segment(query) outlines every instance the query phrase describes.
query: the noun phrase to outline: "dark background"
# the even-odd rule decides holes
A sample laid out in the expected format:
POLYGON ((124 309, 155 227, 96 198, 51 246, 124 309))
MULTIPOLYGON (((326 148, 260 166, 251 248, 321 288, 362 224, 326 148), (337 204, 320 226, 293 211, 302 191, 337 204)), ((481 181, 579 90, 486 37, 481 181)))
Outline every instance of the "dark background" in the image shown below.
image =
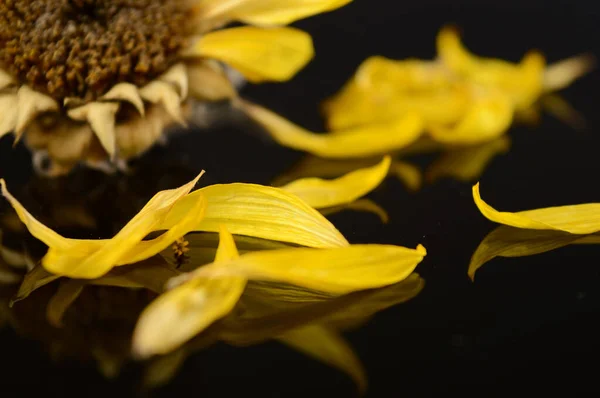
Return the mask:
MULTIPOLYGON (((494 260, 481 269, 474 284, 465 273, 473 251, 494 225, 480 216, 471 199, 471 184, 446 179, 409 195, 399 181, 390 178, 370 196, 390 213, 391 223, 382 226, 374 216, 352 213, 336 214, 332 219, 351 242, 391 243, 412 247, 421 242, 430 253, 417 270, 426 280, 425 290, 416 299, 378 314, 367 326, 346 334, 368 371, 370 397, 466 395, 539 395, 551 392, 581 395, 600 391, 597 381, 600 327, 600 247, 572 247, 530 257, 494 260)), ((434 56, 436 33, 445 22, 461 26, 465 43, 474 53, 517 61, 531 47, 542 50, 550 63, 585 51, 600 56, 600 3, 593 1, 411 1, 355 0, 353 5, 294 24, 313 35, 318 57, 290 83, 246 87, 242 94, 315 131, 323 128, 316 104, 336 91, 366 57, 377 54, 397 59, 434 56)), ((516 127, 511 131, 512 151, 495 159, 481 178, 483 198, 499 209, 515 211, 557 205, 599 201, 600 70, 564 91, 564 97, 588 119, 588 129, 578 132, 546 115, 538 128, 516 127)), ((242 349, 218 345, 190 359, 171 385, 157 392, 158 397, 259 395, 272 397, 307 396, 355 396, 353 384, 346 376, 275 343, 242 349)), ((207 132, 180 137, 169 146, 170 154, 160 149, 143 161, 152 165, 182 162, 207 170, 207 182, 241 181, 267 183, 301 157, 296 153, 279 147, 240 127, 224 126, 207 132)), ((18 339, 11 331, 0 332, 0 388, 20 388, 22 396, 41 394, 76 396, 131 396, 133 381, 127 374, 110 383, 97 374, 92 365, 53 365, 35 342, 18 339)), ((6 139, 0 143, 0 172, 13 186, 28 179, 29 157, 22 147, 13 153, 6 139)))

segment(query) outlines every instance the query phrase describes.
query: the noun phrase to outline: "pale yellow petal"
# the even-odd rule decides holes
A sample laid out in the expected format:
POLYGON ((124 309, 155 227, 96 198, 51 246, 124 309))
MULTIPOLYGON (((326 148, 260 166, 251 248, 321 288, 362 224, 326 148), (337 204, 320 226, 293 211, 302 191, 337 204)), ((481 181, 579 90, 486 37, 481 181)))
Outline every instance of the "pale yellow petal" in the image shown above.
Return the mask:
POLYGON ((0 94, 0 138, 9 133, 15 130, 17 122, 17 116, 19 111, 18 106, 17 96, 13 94, 0 94))
POLYGON ((186 65, 182 63, 179 63, 170 68, 169 70, 157 79, 171 84, 175 86, 179 91, 180 98, 184 99, 187 98, 189 90, 189 83, 186 65))
MULTIPOLYGON (((147 357, 158 354, 165 354, 175 349, 185 342, 205 329, 218 319, 226 315, 233 309, 243 292, 246 284, 246 278, 234 276, 221 278, 199 278, 191 280, 161 295, 144 310, 137 323, 133 338, 133 352, 140 357, 147 357)), ((214 265, 218 266, 222 263, 238 258, 238 253, 233 238, 226 228, 221 227, 220 240, 214 265)))
POLYGON ((371 125, 346 131, 323 134, 310 132, 296 125, 276 114, 260 106, 246 102, 240 102, 241 109, 263 127, 280 144, 291 148, 308 152, 325 158, 340 158, 363 157, 387 153, 407 146, 417 140, 423 132, 423 122, 418 114, 409 114, 392 123, 371 125))
POLYGON ((476 205, 484 216, 492 221, 518 228, 540 230, 554 230, 567 232, 573 234, 590 234, 600 231, 600 203, 594 203, 553 207, 539 209, 512 213, 508 212, 500 212, 494 209, 482 200, 479 190, 479 183, 473 187, 473 195, 476 205))
POLYGON ((54 275, 45 270, 41 265, 37 265, 32 269, 25 275, 17 293, 11 302, 11 305, 15 303, 28 297, 31 293, 39 288, 48 284, 60 278, 60 276, 54 275))
POLYGON ((365 392, 367 385, 367 378, 363 367, 359 359, 343 337, 336 332, 321 325, 310 325, 289 331, 284 334, 277 337, 277 340, 297 350, 322 362, 338 369, 348 374, 356 382, 360 392, 365 392))
POLYGON ((541 104, 544 110, 551 115, 575 130, 584 130, 587 126, 587 122, 585 116, 570 105, 567 101, 557 94, 547 94, 541 98, 541 104))
POLYGON ((294 28, 275 28, 265 29, 248 26, 244 26, 212 32, 203 36, 193 49, 193 54, 197 56, 215 59, 226 63, 242 73, 250 82, 257 83, 267 81, 285 81, 290 79, 310 61, 314 55, 314 51, 311 37, 306 33, 294 28))
POLYGON ((404 183, 408 190, 412 192, 417 191, 421 188, 422 182, 422 178, 421 171, 418 167, 414 165, 404 161, 394 160, 390 167, 390 174, 397 177, 401 181, 404 183))
POLYGON ((115 103, 110 103, 92 102, 85 105, 69 110, 67 113, 70 118, 80 121, 87 121, 103 147, 112 159, 116 154, 115 122, 116 115, 119 109, 119 104, 115 103))
POLYGON ((318 209, 340 205, 349 203, 365 195, 377 187, 385 178, 388 172, 391 162, 391 158, 387 156, 378 164, 368 168, 356 170, 334 180, 325 180, 318 178, 306 178, 294 181, 280 188, 298 196, 311 206, 318 209))
POLYGON ((377 215, 380 219, 382 223, 387 224, 389 221, 389 216, 385 209, 384 209, 376 203, 369 199, 360 199, 353 202, 346 204, 319 210, 325 217, 347 210, 371 213, 377 215))
POLYGON ((64 280, 59 286, 57 291, 48 302, 46 309, 46 316, 50 324, 55 327, 61 327, 64 314, 80 295, 83 291, 85 284, 84 282, 77 280, 64 280))
POLYGON ((105 94, 100 98, 103 100, 111 100, 124 101, 129 103, 134 106, 141 116, 144 116, 145 112, 144 104, 136 86, 130 83, 119 83, 113 87, 105 94))
POLYGON ((337 229, 316 210, 294 195, 277 188, 252 184, 235 183, 211 185, 198 190, 179 201, 161 225, 161 229, 168 229, 177 224, 186 213, 188 209, 195 200, 196 195, 202 195, 206 197, 208 203, 204 219, 196 227, 196 231, 218 232, 221 225, 225 225, 228 230, 234 234, 292 243, 312 247, 339 247, 348 245, 347 241, 337 229))
POLYGON ((158 104, 162 105, 170 116, 177 122, 182 125, 185 125, 185 121, 181 104, 182 100, 172 84, 163 81, 155 80, 140 89, 139 92, 143 99, 153 104, 158 104))
POLYGON ((0 70, 0 90, 2 90, 13 84, 14 84, 14 80, 8 73, 1 69, 0 70))
POLYGON ((469 266, 468 274, 473 280, 476 272, 486 263, 497 257, 520 257, 533 255, 542 253, 557 249, 571 244, 582 243, 588 244, 592 243, 596 244, 600 244, 600 236, 596 234, 592 235, 581 236, 559 231, 547 231, 522 229, 506 226, 500 226, 487 235, 479 245, 472 256, 469 266))
POLYGON ((187 232, 197 221, 194 217, 200 216, 204 208, 201 196, 195 196, 188 209, 190 213, 181 216, 178 224, 173 226, 174 234, 169 231, 164 234, 167 238, 159 237, 153 240, 141 242, 144 237, 153 231, 158 230, 176 202, 189 193, 195 185, 202 174, 192 181, 177 189, 161 191, 154 196, 134 218, 130 221, 110 240, 74 241, 65 251, 64 247, 60 249, 51 246, 42 260, 42 265, 49 271, 55 274, 72 278, 91 279, 97 278, 105 274, 113 267, 145 259, 157 254, 177 238, 187 232))
POLYGON ((263 26, 286 25, 303 18, 333 10, 347 4, 353 0, 286 0, 284 3, 279 0, 201 0, 197 6, 198 17, 202 20, 212 19, 226 21, 237 21, 249 24, 263 26))
POLYGON ((88 281, 89 284, 107 286, 112 286, 128 288, 144 288, 148 290, 159 294, 165 291, 166 284, 170 279, 180 275, 181 273, 175 266, 170 264, 162 257, 158 255, 125 267, 119 267, 112 270, 107 274, 101 278, 88 281))
POLYGON ((464 116, 455 126, 430 126, 428 130, 432 138, 442 143, 459 144, 476 144, 491 140, 498 137, 507 132, 511 125, 513 120, 514 108, 509 98, 501 92, 496 91, 492 93, 487 93, 482 97, 476 99, 470 109, 464 116))
POLYGON ((396 245, 353 245, 341 248, 325 249, 301 248, 274 250, 249 253, 242 255, 239 259, 220 264, 207 265, 193 272, 193 277, 243 276, 249 279, 279 281, 316 290, 338 294, 345 294, 355 291, 380 287, 393 284, 405 279, 423 259, 426 254, 424 247, 420 245, 415 250, 397 246, 396 245))
POLYGON ((52 98, 31 89, 27 86, 21 86, 17 93, 17 101, 18 107, 17 120, 15 128, 15 133, 18 140, 22 135, 29 124, 40 114, 51 111, 58 111, 59 107, 57 102, 52 98))
POLYGON ((596 60, 594 56, 590 54, 584 54, 560 61, 550 65, 546 69, 544 73, 543 87, 546 92, 560 90, 565 88, 572 84, 576 80, 592 71, 596 65, 596 60))
POLYGON ((213 60, 203 60, 188 64, 188 73, 190 84, 190 95, 195 98, 208 101, 219 101, 235 97, 237 94, 236 90, 221 67, 213 60))

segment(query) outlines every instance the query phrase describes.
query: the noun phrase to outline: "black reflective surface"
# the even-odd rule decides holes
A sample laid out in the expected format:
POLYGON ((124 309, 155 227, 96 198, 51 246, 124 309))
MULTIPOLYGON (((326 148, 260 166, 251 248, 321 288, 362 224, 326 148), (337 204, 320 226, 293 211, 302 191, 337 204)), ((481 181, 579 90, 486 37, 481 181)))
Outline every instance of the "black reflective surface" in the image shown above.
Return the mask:
MULTIPOLYGON (((362 327, 345 333, 366 369, 369 380, 368 397, 443 396, 452 393, 485 396, 566 393, 571 396, 600 391, 596 382, 600 307, 600 245, 571 245, 538 255, 493 259, 479 270, 473 283, 467 273, 470 259, 480 242, 496 227, 480 215, 471 198, 471 182, 442 177, 432 182, 425 179, 421 188, 412 193, 403 182, 391 177, 368 197, 387 211, 391 220, 385 225, 374 214, 346 211, 329 217, 351 242, 388 243, 412 247, 421 242, 429 252, 417 271, 425 281, 425 288, 415 299, 382 311, 362 327)), ((600 57, 600 7, 592 1, 504 1, 404 2, 357 0, 349 7, 296 24, 313 34, 318 57, 290 84, 247 86, 242 94, 308 128, 322 130, 317 104, 339 88, 367 56, 378 54, 393 58, 433 57, 435 34, 444 23, 453 22, 462 27, 466 44, 477 54, 517 60, 530 48, 540 48, 551 62, 587 51, 600 57)), ((88 237, 109 236, 156 191, 185 183, 200 169, 208 170, 202 184, 239 181, 269 184, 305 156, 279 147, 241 120, 178 137, 165 148, 159 148, 139 162, 140 172, 128 177, 118 176, 106 178, 92 172, 81 172, 61 182, 32 181, 28 155, 21 146, 13 152, 7 139, 0 142, 0 174, 33 213, 52 214, 52 208, 72 202, 95 215, 96 228, 74 228, 71 233, 88 237), (55 188, 58 194, 52 195, 52 186, 63 183, 67 188, 55 188)), ((578 132, 547 115, 537 127, 517 125, 510 131, 510 150, 493 158, 479 179, 485 200, 501 209, 514 211, 565 204, 597 202, 600 194, 599 130, 600 72, 593 73, 563 92, 563 97, 587 119, 587 129, 578 132)), ((172 382, 154 392, 153 396, 329 396, 356 396, 356 388, 349 377, 272 341, 240 349, 220 343, 191 355, 172 382)), ((41 394, 72 396, 132 396, 138 392, 140 366, 127 364, 120 375, 110 382, 97 371, 94 363, 76 360, 54 363, 40 339, 22 337, 9 328, 0 330, 1 396, 30 396, 41 394)), ((95 324, 94 329, 83 335, 83 346, 98 334, 117 340, 125 320, 95 324)), ((426 171, 438 157, 437 153, 406 158, 426 171)), ((74 211, 67 205, 59 214, 74 211)), ((135 307, 135 297, 124 301, 135 307)))

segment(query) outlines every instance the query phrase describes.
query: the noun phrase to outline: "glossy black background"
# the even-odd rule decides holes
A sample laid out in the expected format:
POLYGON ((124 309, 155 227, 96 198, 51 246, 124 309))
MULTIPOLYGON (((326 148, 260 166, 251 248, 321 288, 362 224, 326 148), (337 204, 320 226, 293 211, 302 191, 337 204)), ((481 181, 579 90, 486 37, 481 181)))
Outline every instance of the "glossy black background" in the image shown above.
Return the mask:
MULTIPOLYGON (((367 369, 370 381, 369 397, 442 396, 451 393, 488 396, 563 393, 574 395, 600 391, 597 381, 600 328, 600 247, 568 247, 532 257, 492 260, 478 274, 475 284, 465 274, 472 251, 494 226, 479 214, 471 199, 471 185, 446 179, 410 195, 399 181, 390 179, 369 196, 389 211, 392 222, 382 226, 374 216, 347 212, 331 218, 352 242, 391 243, 412 246, 422 242, 430 253, 417 270, 428 283, 422 294, 410 302, 380 313, 369 325, 347 335, 367 369)), ((443 24, 451 21, 462 27, 466 44, 476 53, 516 60, 529 48, 540 48, 551 62, 589 50, 600 57, 600 6, 593 1, 411 1, 355 0, 354 4, 330 14, 315 17, 295 24, 313 34, 318 56, 298 77, 288 84, 246 87, 244 95, 315 131, 322 128, 316 104, 337 90, 367 55, 379 54, 394 58, 434 56, 434 36, 443 24)), ((600 195, 599 128, 600 72, 594 73, 564 92, 565 98, 587 117, 588 130, 575 131, 548 116, 538 128, 516 127, 510 133, 513 139, 511 152, 496 158, 481 178, 483 198, 500 209, 514 210, 597 201, 600 195)), ((354 386, 345 376, 274 343, 243 349, 218 345, 189 360, 175 382, 155 394, 162 397, 258 395, 274 397, 305 396, 354 396, 354 386)), ((192 169, 180 178, 184 180, 201 168, 207 169, 206 183, 236 181, 268 183, 302 156, 281 148, 244 128, 226 125, 207 132, 180 137, 171 144, 169 154, 159 149, 143 162, 153 165, 182 164, 192 169)), ((133 371, 112 382, 105 382, 90 365, 53 365, 35 343, 18 339, 10 331, 0 332, 0 388, 21 388, 20 396, 39 394, 75 396, 130 396, 133 392, 133 371)), ((0 143, 0 172, 13 186, 28 179, 29 155, 21 148, 12 153, 6 139, 0 143)))

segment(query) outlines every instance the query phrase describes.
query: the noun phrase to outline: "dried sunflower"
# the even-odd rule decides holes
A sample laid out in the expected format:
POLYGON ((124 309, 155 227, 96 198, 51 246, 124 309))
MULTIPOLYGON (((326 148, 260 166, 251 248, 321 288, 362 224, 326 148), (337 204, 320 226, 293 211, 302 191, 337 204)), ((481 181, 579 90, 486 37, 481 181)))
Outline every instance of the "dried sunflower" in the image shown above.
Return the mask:
POLYGON ((13 131, 17 141, 22 138, 33 153, 35 169, 50 175, 64 174, 79 162, 108 171, 126 165, 125 161, 143 153, 163 137, 173 126, 185 124, 193 115, 196 101, 216 101, 234 97, 236 92, 221 61, 234 68, 252 83, 288 80, 313 57, 311 36, 299 30, 282 26, 301 18, 340 7, 352 0, 293 0, 284 2, 253 0, 6 0, 0 5, 0 137, 13 131), (215 30, 231 22, 241 22, 252 25, 215 30))

